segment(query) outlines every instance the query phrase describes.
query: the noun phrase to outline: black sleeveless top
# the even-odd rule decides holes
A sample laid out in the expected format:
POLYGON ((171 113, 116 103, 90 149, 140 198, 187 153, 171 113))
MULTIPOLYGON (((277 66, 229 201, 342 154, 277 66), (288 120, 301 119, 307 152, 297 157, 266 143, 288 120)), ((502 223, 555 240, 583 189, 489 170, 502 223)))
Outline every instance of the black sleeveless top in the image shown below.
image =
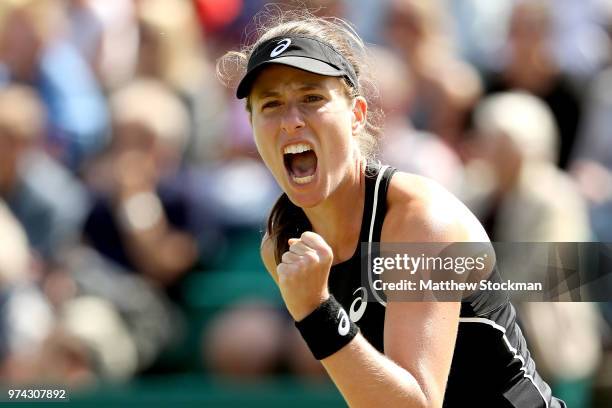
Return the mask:
MULTIPOLYGON (((488 291, 474 293, 462 301, 458 333, 444 400, 444 407, 479 407, 564 408, 565 404, 552 396, 550 388, 542 379, 536 371, 534 362, 531 358, 523 335, 516 321, 516 312, 506 295, 488 291)), ((363 336, 380 352, 384 353, 384 337, 385 305, 368 298, 368 293, 361 280, 362 245, 360 244, 349 260, 332 266, 328 284, 330 292, 348 312, 350 319, 358 325, 363 336)), ((387 207, 387 190, 395 169, 375 164, 368 164, 366 171, 365 199, 359 243, 379 242, 387 207)), ((499 275, 494 272, 490 280, 499 280, 499 275)))

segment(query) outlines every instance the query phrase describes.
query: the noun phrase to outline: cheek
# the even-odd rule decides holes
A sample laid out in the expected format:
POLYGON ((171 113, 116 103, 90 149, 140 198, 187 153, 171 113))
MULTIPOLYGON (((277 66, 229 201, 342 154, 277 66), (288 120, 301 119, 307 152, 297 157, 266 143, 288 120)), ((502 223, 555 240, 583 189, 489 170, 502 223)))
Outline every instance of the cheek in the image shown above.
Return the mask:
POLYGON ((352 124, 350 115, 343 115, 339 116, 335 115, 320 122, 321 130, 320 134, 325 136, 320 138, 324 154, 329 160, 330 166, 340 165, 345 159, 349 157, 350 152, 356 147, 357 138, 352 135, 352 124))
POLYGON ((264 123, 254 120, 252 124, 253 134, 254 139, 258 152, 268 167, 272 164, 272 160, 275 154, 274 137, 274 128, 268 123, 264 123))
POLYGON ((326 118, 325 122, 322 125, 335 135, 336 143, 343 145, 349 145, 353 143, 354 139, 357 139, 353 136, 352 123, 352 113, 343 113, 339 115, 334 115, 326 118))

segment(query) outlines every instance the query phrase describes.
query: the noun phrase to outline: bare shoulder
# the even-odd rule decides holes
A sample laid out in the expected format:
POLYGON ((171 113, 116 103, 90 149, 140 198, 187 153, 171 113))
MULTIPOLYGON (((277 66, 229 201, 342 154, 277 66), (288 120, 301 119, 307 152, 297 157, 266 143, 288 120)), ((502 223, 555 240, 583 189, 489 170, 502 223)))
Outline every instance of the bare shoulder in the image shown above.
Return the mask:
POLYGON ((276 264, 274 252, 275 252, 275 246, 273 241, 266 232, 263 238, 261 243, 260 250, 260 254, 264 265, 274 280, 277 281, 276 264))
POLYGON ((451 193, 438 183, 425 177, 398 171, 391 180, 387 197, 388 208, 383 227, 381 239, 386 242, 461 242, 465 241, 480 242, 489 242, 488 236, 479 221, 463 203, 451 193))

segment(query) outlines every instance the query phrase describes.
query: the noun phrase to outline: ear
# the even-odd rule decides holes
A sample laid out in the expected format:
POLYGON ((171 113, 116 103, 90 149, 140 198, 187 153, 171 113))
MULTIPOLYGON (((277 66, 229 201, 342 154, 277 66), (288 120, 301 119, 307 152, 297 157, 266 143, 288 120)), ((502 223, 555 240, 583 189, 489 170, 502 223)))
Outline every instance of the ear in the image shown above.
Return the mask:
POLYGON ((366 124, 367 114, 367 103, 364 97, 358 96, 353 99, 352 110, 352 135, 358 135, 362 131, 366 124))

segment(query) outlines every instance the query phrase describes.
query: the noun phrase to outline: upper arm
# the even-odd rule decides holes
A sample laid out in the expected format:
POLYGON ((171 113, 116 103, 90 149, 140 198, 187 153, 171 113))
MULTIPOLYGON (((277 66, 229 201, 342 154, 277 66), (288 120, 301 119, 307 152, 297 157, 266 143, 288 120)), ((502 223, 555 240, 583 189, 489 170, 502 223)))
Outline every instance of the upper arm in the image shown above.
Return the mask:
POLYGON ((274 280, 278 285, 278 278, 276 268, 277 267, 274 254, 275 250, 274 243, 272 239, 271 240, 267 233, 266 233, 262 240, 260 251, 261 257, 264 265, 274 280))
MULTIPOLYGON (((432 406, 441 406, 452 360, 459 322, 460 302, 404 302, 394 301, 388 303, 386 308, 384 338, 385 355, 410 372, 419 383, 432 406)), ((448 193, 422 179, 398 173, 392 180, 388 197, 388 208, 382 232, 381 241, 386 242, 440 243, 470 241, 488 241, 486 234, 477 220, 458 200, 448 193)))

